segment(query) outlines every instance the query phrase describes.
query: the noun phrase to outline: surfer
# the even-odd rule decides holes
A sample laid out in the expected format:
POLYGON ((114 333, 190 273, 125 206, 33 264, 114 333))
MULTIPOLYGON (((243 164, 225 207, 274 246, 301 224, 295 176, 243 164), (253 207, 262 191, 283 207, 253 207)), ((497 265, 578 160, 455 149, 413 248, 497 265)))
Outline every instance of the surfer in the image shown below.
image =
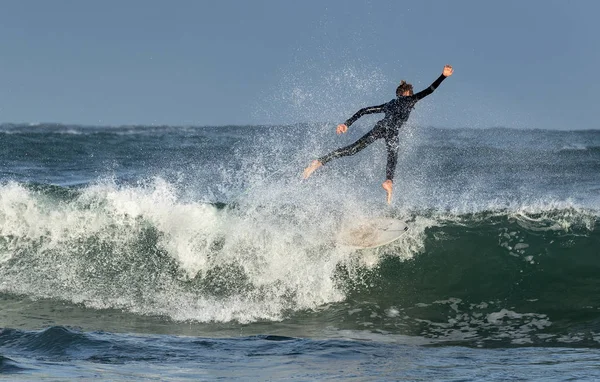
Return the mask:
POLYGON ((384 118, 377 122, 373 129, 351 145, 341 148, 313 161, 303 172, 304 179, 308 178, 315 170, 332 160, 340 157, 354 155, 376 140, 381 138, 385 140, 387 155, 386 178, 382 185, 387 194, 387 203, 391 203, 393 180, 397 159, 399 143, 399 130, 408 119, 411 112, 417 102, 432 93, 442 82, 446 78, 453 74, 453 67, 446 64, 441 75, 426 89, 414 94, 412 85, 402 80, 396 91, 396 98, 384 104, 361 109, 349 119, 343 123, 338 125, 336 129, 337 134, 346 133, 349 127, 363 115, 385 112, 384 118))

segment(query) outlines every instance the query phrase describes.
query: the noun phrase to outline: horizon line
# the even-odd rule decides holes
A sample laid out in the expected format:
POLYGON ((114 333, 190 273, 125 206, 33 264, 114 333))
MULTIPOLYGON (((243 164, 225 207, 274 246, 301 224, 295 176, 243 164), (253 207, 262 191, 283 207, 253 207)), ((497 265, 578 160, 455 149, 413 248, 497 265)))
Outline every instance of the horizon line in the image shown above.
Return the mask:
MULTIPOLYGON (((330 125, 334 126, 338 123, 322 122, 302 122, 282 124, 218 124, 213 125, 201 124, 172 124, 148 124, 138 123, 140 124, 100 125, 74 123, 52 122, 0 122, 0 127, 12 126, 17 127, 29 127, 44 126, 67 127, 92 128, 139 128, 158 127, 181 128, 253 128, 257 127, 266 128, 277 128, 304 125, 330 125)), ((598 131, 600 128, 564 129, 551 129, 535 128, 513 127, 503 126, 499 125, 482 127, 475 127, 463 126, 459 127, 426 125, 415 125, 420 128, 432 128, 453 130, 468 129, 501 129, 514 130, 567 131, 598 131)))

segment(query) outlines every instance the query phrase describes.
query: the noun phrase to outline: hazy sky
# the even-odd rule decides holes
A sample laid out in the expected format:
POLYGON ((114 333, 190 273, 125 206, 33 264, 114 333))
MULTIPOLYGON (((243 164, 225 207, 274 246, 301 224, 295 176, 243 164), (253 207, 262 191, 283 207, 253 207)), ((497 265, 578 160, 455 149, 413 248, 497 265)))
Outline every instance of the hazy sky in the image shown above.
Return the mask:
POLYGON ((433 1, 280 0, 158 1, 146 0, 54 1, 4 0, 0 4, 0 122, 53 122, 101 125, 146 124, 196 125, 267 124, 345 120, 360 107, 383 103, 394 97, 394 91, 401 78, 413 83, 417 91, 428 86, 439 75, 445 63, 453 64, 456 73, 418 107, 412 117, 419 124, 454 127, 483 127, 498 126, 561 129, 600 129, 599 75, 600 65, 600 2, 595 0, 433 1))

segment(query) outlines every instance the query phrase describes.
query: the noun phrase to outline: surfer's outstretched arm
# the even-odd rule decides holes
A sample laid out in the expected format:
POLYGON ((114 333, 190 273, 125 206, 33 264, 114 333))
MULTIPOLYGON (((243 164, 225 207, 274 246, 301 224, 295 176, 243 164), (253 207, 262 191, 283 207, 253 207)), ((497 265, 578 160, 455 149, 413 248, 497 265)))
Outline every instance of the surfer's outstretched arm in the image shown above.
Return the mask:
POLYGON ((360 118, 364 115, 378 113, 384 112, 383 111, 385 104, 363 108, 357 112, 350 118, 343 123, 338 125, 336 129, 337 134, 346 133, 349 126, 350 126, 360 118))
POLYGON ((348 127, 352 125, 355 122, 361 117, 364 115, 370 114, 379 113, 383 112, 383 107, 384 109, 385 104, 381 104, 383 105, 367 107, 361 109, 357 112, 350 118, 343 123, 348 127))
POLYGON ((444 68, 443 73, 433 82, 431 86, 415 94, 413 97, 419 100, 433 93, 436 88, 442 83, 445 78, 451 76, 453 72, 453 70, 452 66, 448 65, 447 64, 444 68))

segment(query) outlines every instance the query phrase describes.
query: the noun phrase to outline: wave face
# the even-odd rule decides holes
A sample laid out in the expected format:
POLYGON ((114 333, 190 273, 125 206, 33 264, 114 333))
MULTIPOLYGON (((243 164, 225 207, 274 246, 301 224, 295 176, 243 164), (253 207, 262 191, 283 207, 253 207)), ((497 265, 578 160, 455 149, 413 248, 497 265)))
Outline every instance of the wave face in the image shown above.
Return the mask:
POLYGON ((600 280, 597 276, 600 269, 599 251, 600 241, 599 219, 597 214, 570 208, 566 209, 539 211, 535 213, 492 211, 438 219, 435 225, 427 229, 423 245, 424 250, 409 261, 403 261, 390 253, 380 261, 377 270, 369 276, 368 288, 362 288, 352 297, 365 306, 349 317, 354 325, 371 323, 374 327, 391 332, 409 333, 444 342, 482 346, 572 344, 598 347, 600 280))
POLYGON ((101 128, 4 125, 0 137, 22 154, 0 157, 6 164, 0 185, 0 297, 17 305, 39 301, 52 301, 90 312, 119 311, 138 317, 210 325, 242 324, 294 328, 293 336, 308 328, 322 334, 331 328, 356 335, 411 336, 427 343, 453 343, 477 346, 548 345, 597 346, 600 330, 599 255, 600 134, 594 131, 574 132, 408 128, 399 164, 394 206, 384 206, 380 183, 385 169, 382 146, 322 169, 306 182, 297 179, 303 165, 333 144, 317 126, 296 126, 293 140, 289 129, 251 127, 245 128, 101 128), (401 240, 376 250, 354 251, 336 246, 333 237, 344 220, 383 215, 411 219, 411 229, 401 240), (21 150, 38 145, 42 154, 26 155, 21 150))

